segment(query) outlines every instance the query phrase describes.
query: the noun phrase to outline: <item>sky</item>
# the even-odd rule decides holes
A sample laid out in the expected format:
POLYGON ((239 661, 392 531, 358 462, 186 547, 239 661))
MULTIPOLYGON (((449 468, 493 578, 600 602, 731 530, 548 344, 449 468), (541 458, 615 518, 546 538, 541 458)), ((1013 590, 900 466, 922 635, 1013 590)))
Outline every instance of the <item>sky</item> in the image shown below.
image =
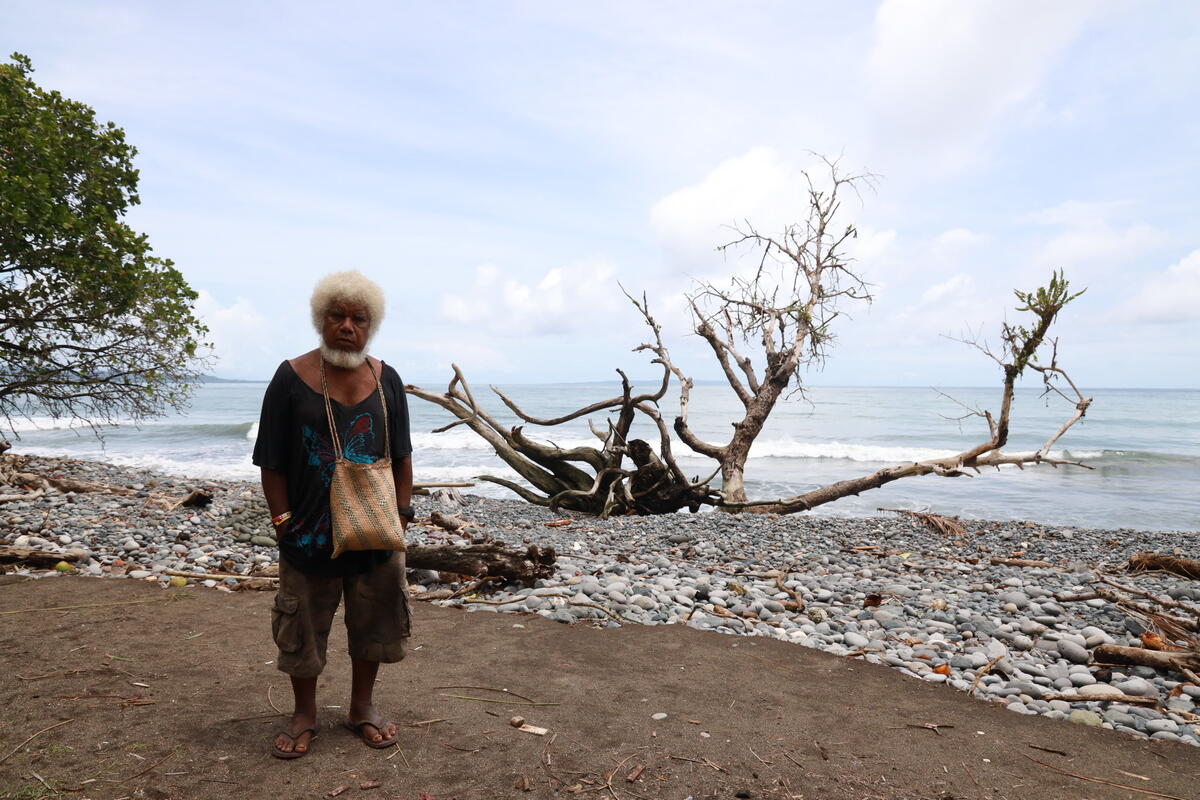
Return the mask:
POLYGON ((455 362, 475 384, 586 381, 658 374, 638 347, 650 333, 620 289, 646 295, 677 365, 696 379, 720 378, 720 369, 691 329, 683 295, 698 281, 725 282, 752 264, 753 252, 719 252, 739 222, 773 234, 806 216, 804 172, 820 179, 822 155, 876 180, 842 205, 843 220, 859 229, 849 253, 875 299, 845 306, 829 358, 805 376, 810 385, 999 385, 997 365, 955 338, 977 338, 995 346, 1003 321, 1018 322, 1012 289, 1034 289, 1059 268, 1084 295, 1065 309, 1055 326, 1060 363, 1082 387, 1200 388, 1200 4, 1187 2, 885 0, 881 2, 451 2, 77 2, 0 0, 0 49, 30 55, 39 84, 86 103, 123 128, 138 151, 141 202, 127 218, 197 291, 219 377, 267 380, 279 362, 315 346, 307 300, 316 279, 334 270, 359 269, 384 287, 389 310, 371 349, 415 384, 444 387, 455 362))

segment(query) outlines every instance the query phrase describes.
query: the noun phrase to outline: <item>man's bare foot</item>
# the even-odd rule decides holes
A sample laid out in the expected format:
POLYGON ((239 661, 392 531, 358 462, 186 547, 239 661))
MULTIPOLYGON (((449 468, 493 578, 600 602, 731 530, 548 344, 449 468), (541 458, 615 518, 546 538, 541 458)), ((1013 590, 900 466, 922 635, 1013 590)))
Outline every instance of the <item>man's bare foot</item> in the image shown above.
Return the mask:
POLYGON ((347 722, 347 727, 357 732, 367 745, 378 748, 390 746, 395 740, 397 736, 397 727, 393 722, 385 721, 375 710, 373 706, 357 708, 352 705, 347 722))
POLYGON ((296 712, 292 717, 286 730, 280 732, 273 743, 277 755, 281 757, 299 757, 307 752, 316 730, 316 720, 315 715, 296 712))

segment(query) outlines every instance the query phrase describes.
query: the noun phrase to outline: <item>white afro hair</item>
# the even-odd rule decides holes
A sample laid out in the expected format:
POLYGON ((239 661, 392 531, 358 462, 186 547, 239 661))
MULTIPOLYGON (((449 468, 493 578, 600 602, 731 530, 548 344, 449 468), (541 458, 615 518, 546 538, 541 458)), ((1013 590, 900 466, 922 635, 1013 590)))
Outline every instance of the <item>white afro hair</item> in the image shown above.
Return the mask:
POLYGON ((314 288, 311 298, 311 309, 313 326, 319 334, 322 330, 325 316, 330 307, 337 302, 342 302, 365 306, 370 318, 368 337, 374 336, 385 315, 384 295, 380 286, 354 269, 330 274, 320 279, 314 288))

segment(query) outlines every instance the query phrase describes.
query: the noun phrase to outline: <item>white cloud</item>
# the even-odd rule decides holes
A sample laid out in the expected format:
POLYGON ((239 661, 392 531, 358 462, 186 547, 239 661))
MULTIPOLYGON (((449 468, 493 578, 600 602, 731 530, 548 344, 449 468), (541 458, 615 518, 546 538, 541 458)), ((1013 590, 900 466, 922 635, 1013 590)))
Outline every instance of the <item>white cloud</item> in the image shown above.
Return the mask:
POLYGON ((279 359, 278 338, 272 335, 276 328, 247 298, 239 297, 230 305, 224 306, 207 290, 199 289, 194 309, 197 317, 210 329, 206 339, 214 346, 212 352, 216 359, 212 373, 224 377, 267 379, 279 359))
POLYGON ((946 281, 928 288, 921 294, 921 303, 926 304, 932 304, 940 302, 947 298, 958 296, 972 289, 972 280, 970 276, 960 273, 946 281))
POLYGON ((1066 201, 1055 206, 1035 212, 1024 217, 1021 221, 1050 225, 1056 225, 1072 227, 1093 227, 1104 224, 1112 218, 1115 212, 1128 206, 1128 203, 1121 201, 1066 201))
POLYGON ((1169 266, 1165 271, 1149 276, 1139 292, 1121 308, 1120 316, 1126 320, 1136 322, 1169 323, 1200 320, 1200 249, 1196 249, 1179 261, 1169 266))
POLYGON ((1053 66, 1096 10, 1096 3, 1078 1, 981 3, 952 0, 885 0, 875 16, 875 40, 865 67, 869 98, 890 141, 930 154, 951 166, 969 162, 994 121, 1031 99, 1053 66))
POLYGON ((802 171, 785 162, 773 148, 755 147, 743 155, 722 162, 697 183, 680 189, 659 200, 651 209, 651 224, 668 254, 688 268, 719 263, 719 259, 713 255, 714 248, 734 238, 731 226, 747 220, 760 230, 769 233, 796 219, 804 207, 802 171))
POLYGON ((594 323, 597 314, 611 313, 624 301, 616 282, 617 267, 605 259, 594 259, 551 269, 535 284, 504 276, 498 267, 489 264, 477 267, 474 281, 464 292, 442 295, 441 316, 451 322, 504 335, 553 334, 584 330, 594 323))
POLYGON ((947 251, 963 249, 986 243, 992 238, 986 234, 978 233, 961 227, 945 231, 937 236, 934 241, 934 248, 940 251, 947 251))
MULTIPOLYGON (((760 146, 720 163, 697 183, 677 190, 659 200, 651 209, 651 224, 672 266, 699 277, 716 274, 727 275, 732 271, 728 263, 758 263, 753 256, 730 249, 724 256, 714 253, 715 248, 739 237, 732 228, 748 224, 764 235, 777 236, 786 226, 807 219, 809 209, 807 172, 819 188, 828 177, 827 167, 814 158, 808 164, 796 164, 785 159, 774 149, 760 146)), ((892 246, 896 237, 896 230, 862 227, 857 238, 847 243, 845 253, 863 263, 878 257, 892 246)), ((853 222, 860 207, 858 197, 848 187, 843 187, 843 216, 835 227, 853 222)), ((850 170, 844 167, 838 171, 844 175, 850 170)))
POLYGON ((1029 279, 1043 280, 1051 271, 1061 269, 1067 272, 1067 277, 1076 282, 1094 280, 1116 267, 1128 266, 1140 260, 1147 251, 1162 244, 1165 240, 1164 234, 1153 226, 1138 223, 1121 228, 1100 222, 1064 232, 1046 241, 1035 253, 1023 277, 1029 279))
POLYGON ((890 250, 895 243, 898 234, 894 229, 877 230, 861 226, 858 231, 858 235, 849 246, 848 253, 859 262, 868 262, 881 256, 890 250))
POLYGON ((967 273, 958 273, 945 280, 925 288, 914 301, 890 314, 878 333, 891 345, 926 347, 941 337, 947 335, 970 339, 993 328, 1003 309, 986 287, 981 287, 974 277, 967 273))

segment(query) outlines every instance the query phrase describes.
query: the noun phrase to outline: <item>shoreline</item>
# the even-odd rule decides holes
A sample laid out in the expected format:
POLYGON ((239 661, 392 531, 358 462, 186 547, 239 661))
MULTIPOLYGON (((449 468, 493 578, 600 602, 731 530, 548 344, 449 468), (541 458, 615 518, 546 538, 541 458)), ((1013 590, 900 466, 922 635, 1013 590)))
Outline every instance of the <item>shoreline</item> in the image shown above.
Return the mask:
MULTIPOLYGON (((557 512, 518 501, 466 495, 464 508, 444 508, 429 498, 414 498, 419 518, 438 508, 474 522, 496 542, 556 547, 556 575, 527 589, 509 584, 483 597, 449 598, 462 584, 445 584, 435 572, 409 570, 414 596, 448 607, 537 614, 562 623, 600 626, 677 624, 731 635, 764 636, 890 666, 906 675, 966 692, 1017 711, 1200 746, 1200 686, 1189 685, 1180 674, 1143 667, 1101 668, 1091 663, 1090 652, 1100 644, 1138 645, 1145 627, 1105 600, 1062 602, 1054 595, 1086 589, 1099 570, 1116 571, 1134 551, 1194 554, 1197 533, 1073 528, 1024 522, 962 520, 968 533, 957 539, 934 533, 909 517, 836 517, 703 514, 599 519, 557 512), (1097 700, 1109 687, 1126 695, 1157 699, 1157 708, 1097 700), (1054 567, 1031 568, 988 563, 993 556, 1049 561, 1054 567)), ((81 551, 78 573, 167 583, 165 571, 249 573, 268 568, 278 558, 261 493, 253 482, 186 478, 100 463, 19 455, 33 472, 50 473, 118 488, 122 494, 48 492, 40 498, 0 503, 0 543, 81 551), (216 490, 207 510, 168 507, 200 486, 216 490)), ((1122 576, 1123 581, 1197 607, 1200 591, 1193 580, 1166 575, 1122 576)), ((460 539, 431 526, 413 526, 408 533, 413 543, 448 544, 460 539)), ((203 584, 228 589, 235 579, 203 584)))

